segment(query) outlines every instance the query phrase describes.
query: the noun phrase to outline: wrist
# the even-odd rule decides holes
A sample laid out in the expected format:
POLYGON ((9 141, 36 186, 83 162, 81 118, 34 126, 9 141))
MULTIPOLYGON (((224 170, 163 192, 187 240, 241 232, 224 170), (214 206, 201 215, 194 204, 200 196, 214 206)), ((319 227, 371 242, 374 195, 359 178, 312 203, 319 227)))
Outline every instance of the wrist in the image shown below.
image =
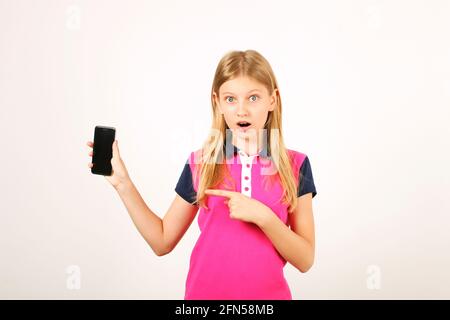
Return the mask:
POLYGON ((133 183, 132 183, 131 179, 128 179, 123 182, 119 183, 115 188, 118 193, 123 193, 129 190, 133 187, 133 183))
POLYGON ((263 209, 260 215, 259 214, 256 223, 261 229, 263 229, 268 225, 269 225, 274 215, 273 211, 268 207, 266 207, 264 211, 263 209))

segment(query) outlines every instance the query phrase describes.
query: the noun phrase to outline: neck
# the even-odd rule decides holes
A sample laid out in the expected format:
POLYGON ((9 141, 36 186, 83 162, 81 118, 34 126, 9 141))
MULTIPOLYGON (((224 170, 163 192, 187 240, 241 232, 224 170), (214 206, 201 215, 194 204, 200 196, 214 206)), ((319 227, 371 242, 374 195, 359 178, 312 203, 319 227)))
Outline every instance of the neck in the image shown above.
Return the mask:
POLYGON ((264 130, 259 130, 258 134, 256 135, 251 135, 248 137, 244 138, 238 137, 239 136, 233 134, 232 141, 233 145, 234 145, 241 150, 245 152, 249 156, 257 154, 261 152, 263 148, 264 137, 263 136, 264 130))

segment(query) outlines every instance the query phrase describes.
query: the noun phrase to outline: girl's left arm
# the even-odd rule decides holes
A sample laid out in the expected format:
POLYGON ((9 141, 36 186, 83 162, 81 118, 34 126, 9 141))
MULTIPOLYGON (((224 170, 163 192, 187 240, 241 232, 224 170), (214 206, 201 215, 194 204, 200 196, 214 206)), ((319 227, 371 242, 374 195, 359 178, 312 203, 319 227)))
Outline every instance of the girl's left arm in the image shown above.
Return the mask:
POLYGON ((271 241, 282 257, 303 273, 308 271, 313 266, 315 251, 315 240, 314 223, 312 207, 312 193, 307 193, 298 198, 298 204, 295 210, 288 215, 290 228, 279 219, 271 209, 267 207, 267 213, 261 216, 256 223, 271 241))

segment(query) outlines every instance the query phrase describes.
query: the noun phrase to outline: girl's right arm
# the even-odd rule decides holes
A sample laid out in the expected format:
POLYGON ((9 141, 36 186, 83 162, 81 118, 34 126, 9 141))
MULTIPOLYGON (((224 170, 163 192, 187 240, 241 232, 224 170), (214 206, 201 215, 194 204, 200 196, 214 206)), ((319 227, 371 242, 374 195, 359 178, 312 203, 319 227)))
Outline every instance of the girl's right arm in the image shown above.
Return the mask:
MULTIPOLYGON (((193 221, 198 210, 198 206, 190 204, 177 194, 163 219, 150 210, 132 182, 125 167, 124 163, 120 156, 117 140, 113 144, 113 156, 111 161, 112 167, 112 176, 104 176, 113 186, 118 193, 126 208, 134 224, 142 236, 150 246, 156 255, 161 256, 171 252, 185 233, 193 221)), ((93 144, 90 140, 87 145, 93 148, 93 144)), ((94 164, 90 163, 87 165, 91 168, 94 164)), ((88 154, 92 157, 92 151, 88 154)))
POLYGON ((119 195, 126 207, 133 222, 142 236, 150 246, 157 256, 161 256, 170 253, 181 239, 193 221, 198 210, 198 207, 189 203, 177 194, 163 219, 158 216, 148 208, 135 186, 131 181, 121 185, 117 189, 119 195))

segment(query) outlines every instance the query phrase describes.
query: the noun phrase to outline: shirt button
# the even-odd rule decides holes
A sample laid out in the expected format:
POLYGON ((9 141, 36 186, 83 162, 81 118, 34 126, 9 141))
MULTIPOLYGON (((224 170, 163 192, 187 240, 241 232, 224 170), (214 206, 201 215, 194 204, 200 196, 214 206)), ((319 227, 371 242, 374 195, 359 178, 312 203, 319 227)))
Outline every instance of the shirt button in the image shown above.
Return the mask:
POLYGON ((250 164, 246 164, 246 167, 249 168, 250 168, 250 164))
POLYGON ((248 191, 250 189, 247 187, 245 187, 245 191, 248 191))
POLYGON ((248 180, 250 178, 247 176, 245 176, 245 180, 248 180))

